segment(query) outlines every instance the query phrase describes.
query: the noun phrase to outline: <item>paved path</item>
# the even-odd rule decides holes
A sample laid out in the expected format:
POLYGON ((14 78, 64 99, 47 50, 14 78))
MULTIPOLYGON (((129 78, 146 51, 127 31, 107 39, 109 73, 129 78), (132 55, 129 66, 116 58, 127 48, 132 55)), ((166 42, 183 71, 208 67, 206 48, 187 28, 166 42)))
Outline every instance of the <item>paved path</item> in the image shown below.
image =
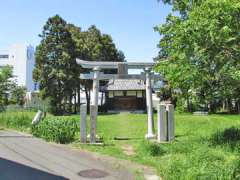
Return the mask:
POLYGON ((70 149, 64 146, 47 143, 40 139, 35 138, 29 135, 24 135, 19 133, 3 130, 5 131, 0 131, 0 180, 61 180, 70 179, 75 180, 88 179, 85 175, 89 175, 93 177, 102 176, 102 178, 97 179, 112 180, 119 179, 130 180, 135 178, 127 167, 117 166, 108 161, 104 161, 95 155, 90 153, 70 149), (79 172, 84 170, 90 170, 87 172, 79 174, 79 172))

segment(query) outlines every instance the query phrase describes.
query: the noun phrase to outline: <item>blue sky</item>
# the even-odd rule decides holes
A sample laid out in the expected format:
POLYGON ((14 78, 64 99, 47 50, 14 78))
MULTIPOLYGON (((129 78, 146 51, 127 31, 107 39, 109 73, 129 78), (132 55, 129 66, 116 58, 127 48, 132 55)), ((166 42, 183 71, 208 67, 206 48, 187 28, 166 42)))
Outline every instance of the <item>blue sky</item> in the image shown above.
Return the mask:
POLYGON ((156 32, 154 32, 153 27, 160 24, 164 23, 167 15, 170 11, 170 7, 158 2, 157 0, 38 0, 1 0, 0 23, 0 48, 3 49, 14 43, 28 43, 35 46, 39 43, 40 39, 37 35, 41 33, 42 28, 48 17, 58 14, 64 18, 67 22, 72 23, 85 29, 94 24, 104 33, 110 34, 118 48, 124 52, 127 60, 134 61, 152 61, 152 58, 156 56, 158 51, 156 46, 161 36, 156 32))

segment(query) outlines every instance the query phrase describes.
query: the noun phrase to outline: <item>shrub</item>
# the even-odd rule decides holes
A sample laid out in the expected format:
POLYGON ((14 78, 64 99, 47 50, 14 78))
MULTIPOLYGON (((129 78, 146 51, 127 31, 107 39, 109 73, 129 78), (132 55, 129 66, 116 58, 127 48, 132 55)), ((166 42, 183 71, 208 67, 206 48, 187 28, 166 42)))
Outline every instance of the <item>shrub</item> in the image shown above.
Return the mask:
POLYGON ((166 152, 160 144, 148 142, 144 141, 141 145, 143 147, 142 149, 146 152, 143 154, 147 154, 151 156, 159 156, 165 154, 166 152))
POLYGON ((16 129, 19 130, 25 131, 31 128, 31 122, 34 115, 33 113, 23 112, 2 112, 4 113, 0 113, 0 125, 4 126, 3 127, 16 129))
POLYGON ((57 117, 52 117, 44 120, 40 123, 37 125, 32 126, 32 133, 34 136, 43 138, 47 140, 48 141, 52 141, 63 144, 72 142, 74 139, 76 131, 77 133, 78 127, 78 123, 76 120, 72 119, 66 119, 57 117))
POLYGON ((182 113, 186 111, 186 108, 184 104, 185 104, 184 100, 182 98, 178 98, 176 104, 176 110, 178 113, 182 113))

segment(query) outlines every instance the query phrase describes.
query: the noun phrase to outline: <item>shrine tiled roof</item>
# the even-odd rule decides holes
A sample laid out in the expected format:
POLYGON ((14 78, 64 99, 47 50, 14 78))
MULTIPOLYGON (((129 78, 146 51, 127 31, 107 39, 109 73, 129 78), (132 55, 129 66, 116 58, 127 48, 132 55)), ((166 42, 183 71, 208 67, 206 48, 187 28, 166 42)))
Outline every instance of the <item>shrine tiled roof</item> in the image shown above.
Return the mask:
POLYGON ((107 91, 112 90, 114 91, 119 90, 145 90, 145 85, 143 80, 133 79, 116 79, 114 80, 110 80, 107 85, 104 86, 103 90, 107 91))

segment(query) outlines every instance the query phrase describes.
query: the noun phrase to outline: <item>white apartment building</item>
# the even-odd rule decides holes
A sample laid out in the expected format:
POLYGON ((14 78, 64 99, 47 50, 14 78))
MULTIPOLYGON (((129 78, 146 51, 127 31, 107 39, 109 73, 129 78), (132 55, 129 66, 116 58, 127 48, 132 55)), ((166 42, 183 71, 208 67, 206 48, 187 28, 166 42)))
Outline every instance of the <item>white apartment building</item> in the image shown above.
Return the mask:
POLYGON ((30 45, 24 44, 13 44, 15 45, 11 45, 8 49, 4 50, 0 50, 0 67, 4 66, 9 65, 13 67, 13 74, 15 77, 18 85, 21 86, 25 86, 28 92, 31 92, 37 90, 37 83, 34 83, 32 76, 32 74, 34 67, 35 62, 34 51, 34 47, 30 45))

